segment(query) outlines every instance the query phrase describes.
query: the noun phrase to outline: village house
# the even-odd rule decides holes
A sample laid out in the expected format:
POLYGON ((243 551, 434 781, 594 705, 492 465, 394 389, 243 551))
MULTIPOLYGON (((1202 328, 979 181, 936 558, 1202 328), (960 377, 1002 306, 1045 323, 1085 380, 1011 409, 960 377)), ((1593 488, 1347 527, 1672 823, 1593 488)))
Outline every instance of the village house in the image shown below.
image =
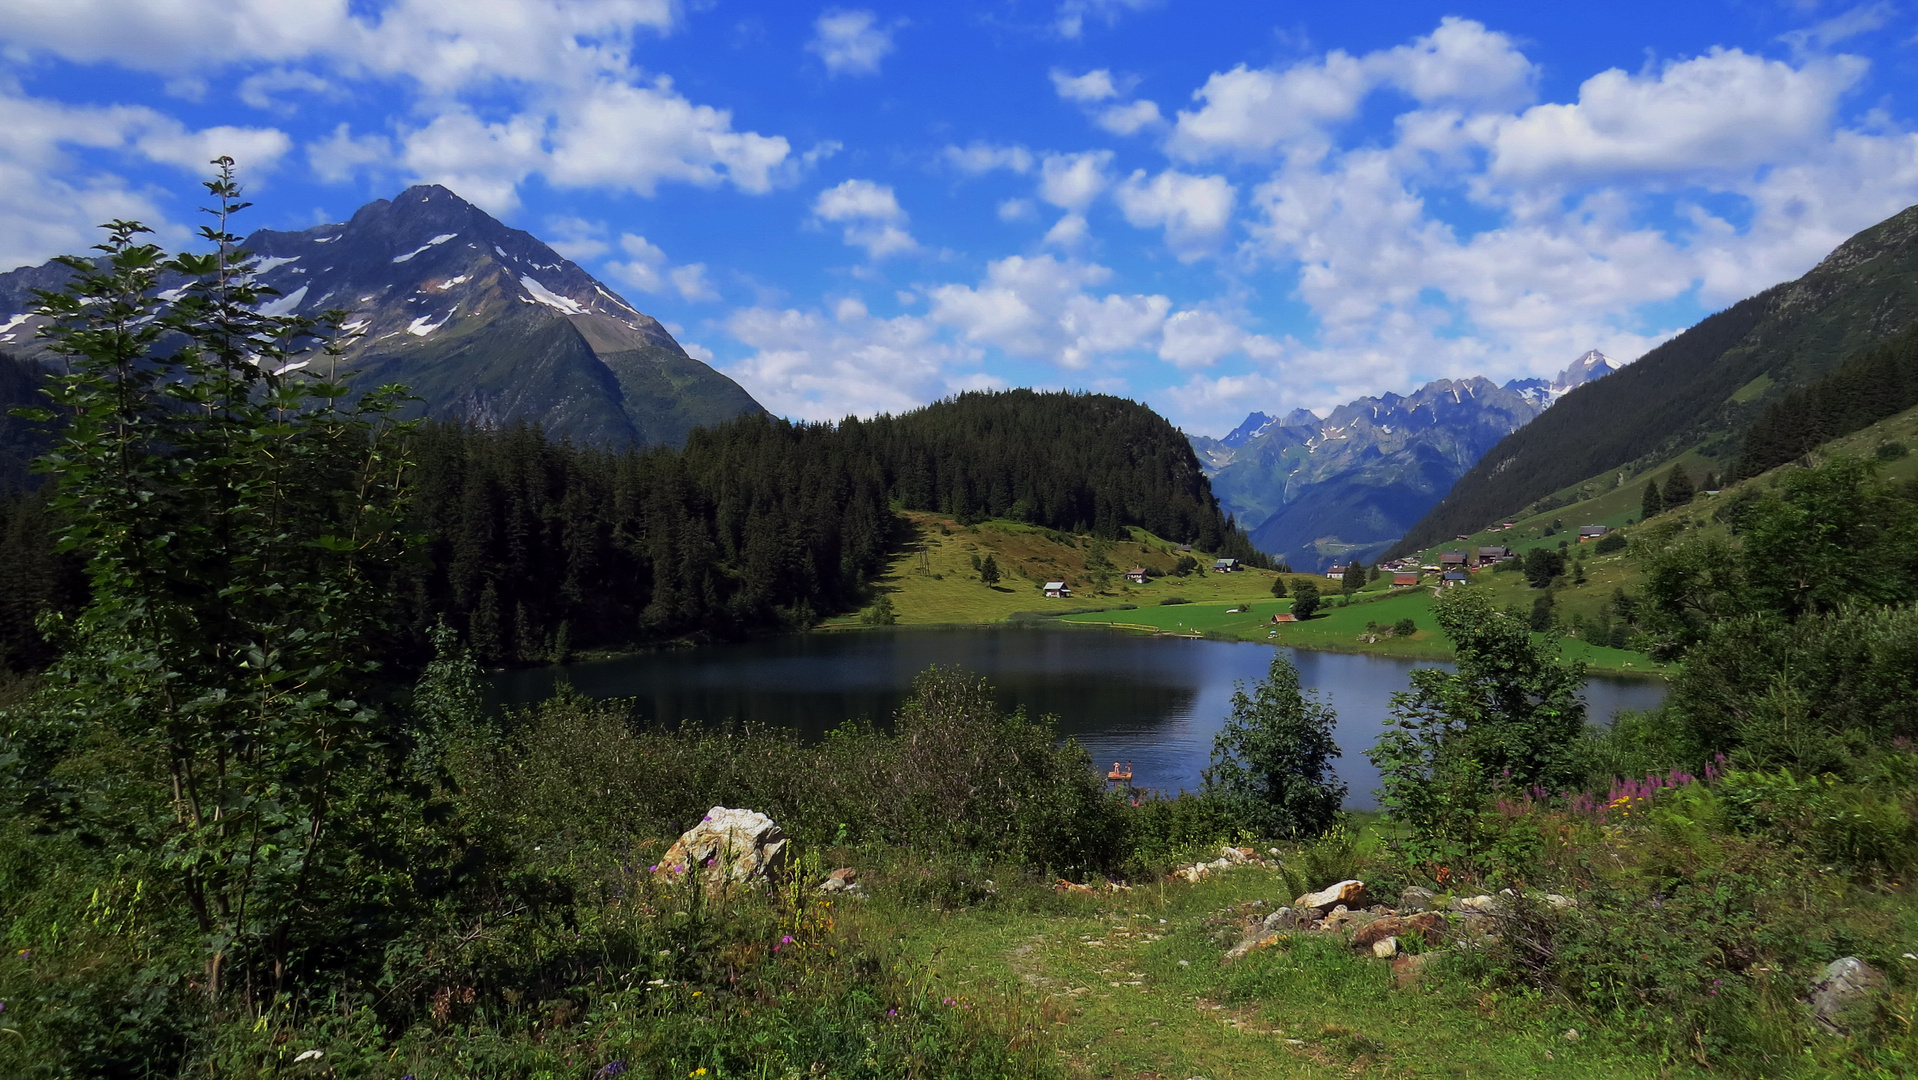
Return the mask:
POLYGON ((1464 572, 1453 571, 1444 574, 1441 580, 1441 588, 1449 588, 1464 585, 1468 579, 1464 572))
POLYGON ((1049 598, 1070 598, 1072 594, 1069 587, 1065 581, 1049 581, 1044 584, 1044 597, 1049 598))
POLYGON ((1334 580, 1341 580, 1346 572, 1347 568, 1344 564, 1331 566, 1326 572, 1326 578, 1334 580))
POLYGON ((1213 565, 1213 570, 1220 573, 1239 572, 1242 568, 1239 560, 1232 558, 1218 558, 1213 565))
POLYGON ((1145 584, 1147 580, 1147 570, 1143 567, 1133 567, 1126 572, 1125 577, 1130 581, 1136 584, 1145 584))
POLYGON ((1513 553, 1509 548, 1502 546, 1486 546, 1477 548, 1476 565, 1482 566, 1494 564, 1513 557, 1513 553))
POLYGON ((1420 573, 1416 570, 1398 570, 1394 572, 1393 583, 1394 587, 1409 586, 1416 586, 1420 580, 1420 573))
POLYGON ((1289 612, 1280 612, 1273 615, 1271 621, 1274 623, 1292 623, 1297 621, 1296 616, 1289 612))
POLYGON ((1461 570, 1468 566, 1469 560, 1467 554, 1463 551, 1449 551, 1441 553, 1440 559, 1440 569, 1445 571, 1454 570, 1461 570))
POLYGON ((1578 531, 1578 539, 1581 544, 1589 539, 1595 539, 1602 538, 1610 531, 1608 527, 1600 525, 1586 525, 1580 527, 1578 531))

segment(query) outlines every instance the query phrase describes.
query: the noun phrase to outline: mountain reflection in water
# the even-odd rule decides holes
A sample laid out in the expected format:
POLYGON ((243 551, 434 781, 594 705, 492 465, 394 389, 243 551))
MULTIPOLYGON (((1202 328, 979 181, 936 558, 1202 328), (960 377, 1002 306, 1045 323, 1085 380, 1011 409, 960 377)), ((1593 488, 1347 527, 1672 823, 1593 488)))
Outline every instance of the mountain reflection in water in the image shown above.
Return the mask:
MULTIPOLYGON (((1059 734, 1078 739, 1102 773, 1113 760, 1132 762, 1136 785, 1170 793, 1197 787, 1237 682, 1254 683, 1266 675, 1272 645, 1132 636, 1097 630, 1015 627, 794 635, 758 641, 498 673, 491 683, 495 704, 524 705, 547 698, 562 679, 587 696, 630 698, 641 721, 739 722, 790 727, 812 738, 852 717, 887 722, 905 698, 915 675, 934 665, 965 667, 992 682, 1002 706, 1057 717, 1059 734)), ((1392 693, 1405 689, 1414 661, 1356 654, 1287 650, 1306 687, 1314 689, 1338 712, 1339 771, 1350 787, 1349 808, 1371 808, 1378 777, 1363 755, 1380 733, 1392 693)), ((1652 709, 1665 697, 1663 682, 1591 678, 1585 691, 1591 718, 1603 722, 1624 709, 1652 709)))

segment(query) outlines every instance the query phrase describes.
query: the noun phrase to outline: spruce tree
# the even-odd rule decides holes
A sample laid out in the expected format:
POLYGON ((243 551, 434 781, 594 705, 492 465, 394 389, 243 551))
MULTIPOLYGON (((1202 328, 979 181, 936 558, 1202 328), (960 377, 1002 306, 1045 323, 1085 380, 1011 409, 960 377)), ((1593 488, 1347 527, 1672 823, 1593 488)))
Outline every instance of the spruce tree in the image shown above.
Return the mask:
POLYGON ((1652 480, 1647 483, 1641 503, 1641 520, 1648 520, 1663 511, 1665 505, 1656 480, 1652 480))
POLYGON ((993 554, 987 554, 980 567, 980 578, 983 583, 989 586, 995 586, 1001 578, 1001 574, 993 554))
POLYGON ((1283 598, 1289 595, 1286 579, 1282 574, 1275 578, 1271 588, 1271 592, 1274 597, 1283 598))
POLYGON ((1668 477, 1663 492, 1663 503, 1666 508, 1675 508, 1689 504, 1693 500, 1695 493, 1692 479, 1683 467, 1675 467, 1668 477))
POLYGON ((1349 562, 1345 569, 1342 579, 1342 588, 1344 592, 1350 593, 1358 591, 1366 584, 1366 568, 1362 561, 1355 559, 1349 562))

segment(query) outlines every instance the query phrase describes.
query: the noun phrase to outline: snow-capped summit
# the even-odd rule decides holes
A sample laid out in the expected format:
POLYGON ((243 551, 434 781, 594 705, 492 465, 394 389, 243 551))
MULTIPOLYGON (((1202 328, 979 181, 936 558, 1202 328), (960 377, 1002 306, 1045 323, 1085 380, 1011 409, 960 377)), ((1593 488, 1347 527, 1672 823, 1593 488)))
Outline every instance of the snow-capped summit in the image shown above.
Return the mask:
MULTIPOLYGON (((296 231, 259 230, 241 244, 257 256, 255 276, 280 294, 261 306, 267 313, 317 316, 333 308, 347 311, 345 364, 365 387, 400 382, 421 398, 428 415, 491 424, 537 422, 553 435, 608 445, 681 443, 689 429, 764 410, 733 381, 687 354, 666 328, 529 233, 505 225, 442 186, 420 185, 362 207, 347 221, 296 231)), ((0 274, 0 324, 31 309, 30 293, 7 285, 13 277, 51 288, 44 267, 0 274)), ((32 342, 31 333, 15 333, 15 342, 32 342)))

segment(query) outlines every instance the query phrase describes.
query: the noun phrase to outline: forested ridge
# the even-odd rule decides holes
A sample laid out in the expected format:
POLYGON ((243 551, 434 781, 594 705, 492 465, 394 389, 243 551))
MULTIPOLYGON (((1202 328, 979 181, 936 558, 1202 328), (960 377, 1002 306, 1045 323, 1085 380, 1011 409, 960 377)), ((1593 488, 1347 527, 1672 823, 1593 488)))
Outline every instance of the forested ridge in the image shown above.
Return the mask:
MULTIPOLYGON (((1263 566, 1267 561, 1221 513, 1188 442, 1146 406, 1107 395, 1016 391, 966 394, 900 415, 816 425, 753 415, 692 433, 685 447, 613 451, 548 439, 537 427, 484 428, 450 423, 425 423, 410 435, 410 530, 420 539, 412 556, 391 570, 387 654, 410 665, 425 657, 428 629, 442 616, 469 641, 484 663, 523 664, 562 660, 575 651, 681 639, 720 640, 809 626, 819 617, 862 604, 898 529, 891 508, 940 511, 966 521, 1004 516, 1063 531, 1113 537, 1130 525, 1263 566)), ((18 587, 0 607, 0 657, 15 667, 38 666, 49 654, 30 627, 34 610, 74 603, 73 570, 51 554, 42 499, 33 495, 13 499, 0 521, 26 556, 3 571, 18 587)))
POLYGON ((1852 358, 1827 377, 1795 391, 1770 406, 1746 433, 1734 477, 1752 477, 1801 457, 1822 444, 1863 429, 1918 404, 1918 327, 1913 328, 1852 358))

